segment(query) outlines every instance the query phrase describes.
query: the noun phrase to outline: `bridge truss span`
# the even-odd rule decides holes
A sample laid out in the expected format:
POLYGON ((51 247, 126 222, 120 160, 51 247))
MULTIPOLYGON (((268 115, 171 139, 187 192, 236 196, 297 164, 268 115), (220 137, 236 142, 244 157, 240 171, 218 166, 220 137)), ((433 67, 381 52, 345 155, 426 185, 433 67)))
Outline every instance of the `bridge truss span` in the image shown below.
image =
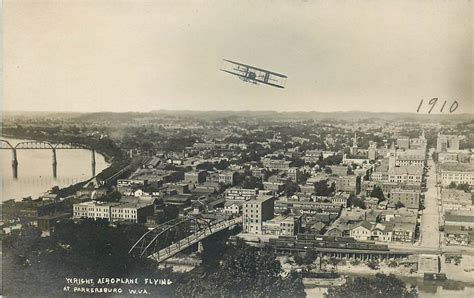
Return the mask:
POLYGON ((192 216, 176 219, 159 226, 145 233, 130 249, 129 253, 142 257, 151 257, 159 263, 169 258, 187 248, 218 232, 230 227, 234 226, 242 222, 242 218, 240 217, 215 221, 212 222, 202 218, 192 216))
POLYGON ((15 145, 15 149, 54 149, 54 147, 51 143, 43 141, 24 141, 26 142, 21 142, 15 145))

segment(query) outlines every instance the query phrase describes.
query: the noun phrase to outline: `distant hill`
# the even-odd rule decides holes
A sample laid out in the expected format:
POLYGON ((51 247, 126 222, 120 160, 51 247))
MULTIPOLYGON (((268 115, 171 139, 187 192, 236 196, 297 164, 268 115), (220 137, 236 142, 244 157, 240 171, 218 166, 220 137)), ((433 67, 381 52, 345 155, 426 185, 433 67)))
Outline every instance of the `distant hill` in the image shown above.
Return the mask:
POLYGON ((13 117, 20 117, 33 118, 37 117, 63 119, 72 119, 80 121, 131 121, 135 119, 156 118, 187 118, 204 119, 241 118, 253 118, 269 120, 338 120, 350 121, 370 119, 390 120, 423 121, 433 121, 437 122, 446 121, 465 121, 474 120, 474 114, 462 113, 464 114, 432 114, 402 113, 351 111, 343 112, 319 112, 315 111, 301 112, 252 111, 202 111, 180 110, 157 110, 149 112, 104 112, 86 113, 64 112, 4 112, 3 117, 8 118, 13 117))

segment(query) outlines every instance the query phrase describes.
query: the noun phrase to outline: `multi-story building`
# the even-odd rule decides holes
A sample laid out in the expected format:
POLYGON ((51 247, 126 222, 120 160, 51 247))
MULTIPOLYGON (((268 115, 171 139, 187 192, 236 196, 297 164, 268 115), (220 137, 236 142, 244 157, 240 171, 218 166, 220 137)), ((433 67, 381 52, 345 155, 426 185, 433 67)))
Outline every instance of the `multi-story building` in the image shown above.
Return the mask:
POLYGON ((295 167, 292 167, 287 170, 287 177, 291 179, 293 181, 297 183, 299 182, 298 179, 299 174, 300 170, 299 169, 295 167))
POLYGON ((399 136, 397 139, 396 143, 398 148, 403 149, 409 149, 410 147, 410 138, 406 136, 399 136))
POLYGON ((459 136, 455 135, 443 135, 440 133, 438 134, 437 143, 437 147, 436 152, 440 153, 443 152, 451 151, 455 151, 459 150, 459 143, 460 139, 459 136))
POLYGON ((361 185, 361 190, 362 194, 365 194, 365 196, 370 196, 373 189, 377 186, 381 188, 385 196, 385 197, 389 197, 391 191, 395 189, 411 190, 421 192, 421 183, 404 183, 392 182, 370 181, 363 181, 361 185))
POLYGON ((141 179, 118 179, 117 182, 117 186, 119 189, 125 187, 140 187, 147 186, 148 182, 147 180, 141 179))
POLYGON ((309 162, 317 163, 322 155, 322 151, 320 150, 307 150, 304 155, 303 158, 304 159, 306 163, 311 163, 309 162))
POLYGON ((423 169, 419 167, 408 166, 405 166, 401 167, 395 167, 388 172, 388 182, 407 183, 421 183, 422 179, 423 169))
POLYGON ((262 225, 262 235, 283 236, 293 236, 298 234, 300 230, 301 224, 301 216, 285 215, 281 215, 270 220, 264 221, 262 225))
POLYGON ((345 208, 347 207, 347 203, 349 199, 350 195, 346 193, 342 192, 339 192, 331 198, 331 203, 335 205, 335 206, 339 205, 345 208))
POLYGON ((247 201, 243 204, 243 233, 262 234, 262 223, 274 217, 274 203, 275 197, 270 195, 261 195, 254 199, 247 201))
POLYGON ((438 169, 440 176, 442 185, 447 186, 453 182, 457 184, 467 184, 473 187, 474 183, 474 165, 456 162, 447 162, 439 164, 438 169))
POLYGON ((184 173, 184 181, 189 183, 198 184, 202 183, 206 181, 207 172, 206 171, 202 171, 196 170, 198 171, 193 171, 184 173))
POLYGON ((402 203, 406 208, 413 209, 419 209, 420 205, 420 192, 418 191, 410 190, 394 189, 390 191, 389 201, 394 204, 398 202, 402 203))
POLYGON ((225 191, 224 195, 226 200, 247 200, 254 199, 257 197, 258 193, 259 190, 257 188, 253 189, 234 188, 230 188, 225 191))
POLYGON ((148 216, 152 216, 154 213, 154 206, 149 204, 133 203, 126 203, 118 205, 111 206, 110 211, 111 217, 110 221, 123 221, 135 223, 145 223, 148 216))
POLYGON ((445 222, 445 226, 456 226, 460 227, 465 230, 469 231, 473 231, 474 229, 474 214, 472 211, 468 210, 450 210, 445 213, 444 220, 445 222))
POLYGON ((218 182, 227 185, 233 185, 234 181, 234 178, 236 174, 236 172, 232 171, 223 171, 218 173, 218 182))
POLYGON ((474 203, 471 196, 471 193, 467 193, 462 190, 453 189, 445 188, 441 188, 441 197, 443 210, 447 211, 452 209, 457 210, 473 210, 474 213, 474 203))
POLYGON ((291 161, 282 160, 276 159, 271 159, 267 158, 263 159, 262 157, 262 162, 264 167, 270 170, 288 170, 290 167, 291 161))
POLYGON ((424 152, 423 152, 416 150, 411 150, 406 152, 398 154, 398 155, 396 159, 395 164, 396 167, 409 166, 415 166, 424 167, 425 165, 425 160, 426 158, 424 152))
POLYGON ((368 155, 368 159, 374 161, 372 160, 376 160, 378 156, 377 151, 377 143, 372 141, 369 142, 368 155))
POLYGON ((79 203, 73 205, 73 218, 85 218, 100 219, 104 219, 111 220, 111 207, 118 205, 121 203, 113 202, 103 202, 89 201, 87 202, 79 203))
POLYGON ((280 199, 275 202, 275 212, 280 213, 286 210, 290 210, 294 213, 298 212, 302 214, 318 214, 322 213, 331 214, 339 214, 341 210, 342 206, 340 203, 334 203, 329 200, 327 202, 321 201, 313 201, 293 199, 289 199, 285 200, 280 199))
POLYGON ((356 175, 349 175, 347 176, 343 176, 337 177, 336 182, 336 191, 341 192, 345 192, 350 193, 357 194, 360 192, 361 188, 361 177, 356 175))
POLYGON ((87 202, 79 203, 73 205, 73 218, 82 218, 103 219, 111 221, 126 221, 135 223, 139 222, 143 223, 146 222, 146 217, 154 214, 154 208, 153 204, 132 203, 114 202, 103 202, 89 201, 87 202))

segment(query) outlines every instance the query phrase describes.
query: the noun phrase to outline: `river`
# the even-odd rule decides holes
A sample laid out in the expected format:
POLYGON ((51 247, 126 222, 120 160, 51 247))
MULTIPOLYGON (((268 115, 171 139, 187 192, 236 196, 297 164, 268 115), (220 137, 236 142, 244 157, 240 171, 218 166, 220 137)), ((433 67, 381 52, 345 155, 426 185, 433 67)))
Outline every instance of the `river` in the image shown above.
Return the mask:
MULTIPOLYGON (((92 159, 91 151, 82 149, 72 150, 57 149, 57 177, 53 178, 52 157, 52 150, 41 150, 25 149, 17 150, 18 168, 18 179, 13 178, 12 159, 12 150, 0 149, 1 175, 1 201, 12 199, 18 200, 24 197, 30 196, 36 198, 43 193, 55 186, 63 187, 87 180, 94 176, 91 165, 92 159)), ((97 174, 109 166, 102 154, 95 153, 95 173, 97 174)), ((27 140, 1 138, 8 141, 13 147, 18 143, 27 140)))

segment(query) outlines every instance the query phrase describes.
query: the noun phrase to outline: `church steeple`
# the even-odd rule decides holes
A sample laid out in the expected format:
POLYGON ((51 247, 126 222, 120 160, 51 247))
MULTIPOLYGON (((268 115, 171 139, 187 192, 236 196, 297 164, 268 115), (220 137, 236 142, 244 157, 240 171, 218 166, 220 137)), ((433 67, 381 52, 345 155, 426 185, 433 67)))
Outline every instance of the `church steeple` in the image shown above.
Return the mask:
POLYGON ((356 148, 358 147, 357 140, 357 133, 355 132, 353 140, 353 147, 356 148))

